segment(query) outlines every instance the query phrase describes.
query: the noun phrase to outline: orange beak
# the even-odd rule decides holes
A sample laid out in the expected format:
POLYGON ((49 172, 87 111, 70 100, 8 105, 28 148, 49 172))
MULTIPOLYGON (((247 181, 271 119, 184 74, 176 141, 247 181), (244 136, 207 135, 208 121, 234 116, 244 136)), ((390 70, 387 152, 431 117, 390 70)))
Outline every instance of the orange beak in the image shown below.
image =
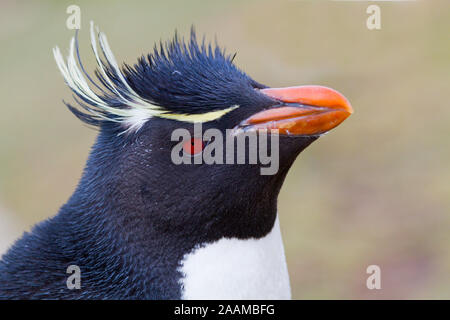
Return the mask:
POLYGON ((305 136, 322 134, 334 128, 344 121, 353 111, 349 101, 340 93, 330 88, 319 86, 297 86, 299 87, 277 88, 269 88, 260 90, 260 92, 272 98, 281 102, 280 106, 265 110, 255 114, 242 122, 238 127, 242 130, 260 130, 264 129, 269 131, 275 129, 282 135, 305 136))

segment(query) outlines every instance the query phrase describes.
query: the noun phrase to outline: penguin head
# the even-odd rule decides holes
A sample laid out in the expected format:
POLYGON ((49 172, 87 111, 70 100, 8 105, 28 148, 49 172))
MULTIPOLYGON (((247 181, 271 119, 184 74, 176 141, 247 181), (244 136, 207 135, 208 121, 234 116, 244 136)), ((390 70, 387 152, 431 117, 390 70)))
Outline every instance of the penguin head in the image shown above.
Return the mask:
POLYGON ((136 64, 119 67, 110 49, 105 35, 91 27, 91 42, 98 65, 95 82, 85 71, 80 59, 77 38, 72 39, 70 54, 66 62, 57 47, 53 53, 66 82, 73 92, 78 106, 66 105, 82 121, 101 130, 86 171, 91 179, 101 176, 101 183, 108 186, 112 201, 127 214, 137 212, 151 218, 153 228, 162 233, 197 237, 202 241, 226 237, 246 238, 263 236, 269 232, 275 220, 277 197, 287 172, 299 153, 322 134, 334 128, 352 113, 352 107, 342 95, 331 89, 318 86, 306 86, 283 88, 270 88, 255 81, 234 65, 233 58, 217 46, 199 44, 193 30, 188 42, 175 38, 145 57, 141 57, 136 64), (263 174, 262 167, 275 166, 269 174, 263 174), (267 163, 267 157, 276 163, 267 163))

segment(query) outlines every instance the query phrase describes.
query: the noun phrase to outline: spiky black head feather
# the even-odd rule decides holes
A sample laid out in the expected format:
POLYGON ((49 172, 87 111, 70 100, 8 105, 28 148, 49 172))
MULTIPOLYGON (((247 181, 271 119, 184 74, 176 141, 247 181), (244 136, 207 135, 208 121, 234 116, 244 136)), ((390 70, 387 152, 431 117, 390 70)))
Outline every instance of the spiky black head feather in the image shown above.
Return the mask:
POLYGON ((139 59, 139 62, 132 67, 125 65, 124 72, 127 79, 132 87, 139 95, 172 112, 184 114, 196 114, 225 109, 234 104, 241 105, 245 98, 241 94, 256 87, 260 88, 264 87, 253 80, 233 64, 234 55, 228 55, 218 45, 206 44, 204 38, 200 45, 197 40, 195 30, 191 29, 190 39, 187 43, 175 35, 174 39, 166 44, 160 43, 159 48, 155 46, 153 53, 139 59))
POLYGON ((253 89, 265 87, 252 79, 233 64, 234 55, 229 55, 217 45, 207 44, 204 38, 201 44, 197 41, 195 30, 191 29, 190 39, 186 42, 175 34, 173 40, 154 47, 154 52, 142 57, 133 66, 125 64, 120 68, 113 55, 104 34, 100 32, 95 37, 93 24, 91 30, 91 44, 99 67, 95 72, 97 81, 93 80, 82 64, 79 52, 77 33, 72 41, 70 54, 66 62, 62 57, 58 48, 55 48, 55 58, 66 82, 73 92, 75 100, 81 109, 68 104, 69 109, 79 118, 86 123, 97 126, 106 120, 140 128, 145 121, 154 116, 190 122, 200 122, 216 120, 228 112, 240 106, 252 104, 255 98, 265 99, 253 89), (97 39, 103 54, 103 59, 97 49, 97 39), (183 117, 183 115, 199 115, 199 117, 183 117))

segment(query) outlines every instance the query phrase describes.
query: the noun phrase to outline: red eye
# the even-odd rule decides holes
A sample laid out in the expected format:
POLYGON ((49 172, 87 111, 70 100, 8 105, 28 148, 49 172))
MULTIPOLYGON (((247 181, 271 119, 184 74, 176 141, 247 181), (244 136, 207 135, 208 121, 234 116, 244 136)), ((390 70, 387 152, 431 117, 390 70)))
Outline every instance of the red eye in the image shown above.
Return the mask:
POLYGON ((190 155, 194 155, 199 153, 204 149, 205 145, 204 141, 200 138, 191 138, 191 139, 183 144, 183 148, 184 152, 190 155))

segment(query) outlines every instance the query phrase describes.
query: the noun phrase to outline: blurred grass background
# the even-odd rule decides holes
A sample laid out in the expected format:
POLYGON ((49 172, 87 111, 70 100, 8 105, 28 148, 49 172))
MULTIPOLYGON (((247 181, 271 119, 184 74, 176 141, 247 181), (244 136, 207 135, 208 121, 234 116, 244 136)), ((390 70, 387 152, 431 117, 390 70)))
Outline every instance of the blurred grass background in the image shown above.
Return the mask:
POLYGON ((361 299, 450 298, 450 32, 450 2, 446 0, 424 1, 409 3, 380 3, 383 29, 370 32, 366 27, 368 3, 316 1, 159 1, 21 1, 3 0, 0 4, 0 81, 1 99, 0 134, 0 251, 4 251, 13 240, 35 223, 56 213, 75 188, 96 132, 86 128, 63 106, 61 99, 70 100, 71 95, 56 67, 50 50, 57 44, 66 53, 72 32, 65 27, 67 5, 74 4, 81 6, 81 52, 88 69, 93 71, 94 61, 88 42, 88 23, 93 20, 105 31, 118 60, 132 63, 142 54, 151 51, 155 41, 170 39, 176 29, 185 36, 193 23, 198 32, 228 48, 228 52, 238 52, 235 63, 258 81, 274 87, 307 84, 327 85, 345 93, 356 111, 346 122, 308 148, 295 163, 281 192, 279 210, 294 298, 361 299), (372 264, 380 265, 382 274, 382 290, 366 289, 366 267, 372 264))

